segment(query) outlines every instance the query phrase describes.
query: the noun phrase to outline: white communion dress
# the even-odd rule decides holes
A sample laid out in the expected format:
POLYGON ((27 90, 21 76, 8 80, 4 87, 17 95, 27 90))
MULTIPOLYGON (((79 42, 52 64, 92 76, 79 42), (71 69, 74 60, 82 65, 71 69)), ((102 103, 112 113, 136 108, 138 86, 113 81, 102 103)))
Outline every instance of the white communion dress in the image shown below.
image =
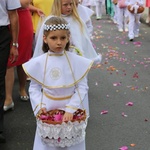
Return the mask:
MULTIPOLYGON (((23 63, 23 68, 27 75, 31 78, 31 82, 29 87, 29 91, 31 103, 35 116, 36 116, 41 107, 46 107, 47 110, 60 109, 64 110, 68 112, 73 113, 79 108, 83 109, 84 108, 86 109, 84 105, 87 103, 85 102, 86 98, 88 91, 87 74, 91 67, 93 63, 93 61, 77 55, 71 52, 67 52, 65 51, 61 53, 57 54, 53 53, 49 51, 41 56, 34 58, 24 64, 23 63)), ((54 146, 50 146, 44 143, 36 130, 36 132, 33 150, 85 150, 85 138, 81 142, 76 144, 69 147, 63 147, 65 148, 54 146)))

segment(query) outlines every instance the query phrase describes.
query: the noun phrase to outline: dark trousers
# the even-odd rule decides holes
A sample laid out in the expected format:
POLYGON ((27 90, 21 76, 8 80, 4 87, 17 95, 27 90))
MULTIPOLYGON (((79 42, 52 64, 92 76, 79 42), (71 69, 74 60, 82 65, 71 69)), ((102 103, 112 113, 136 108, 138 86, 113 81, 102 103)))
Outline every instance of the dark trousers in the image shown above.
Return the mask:
POLYGON ((7 64, 8 59, 10 51, 10 45, 11 37, 10 32, 8 26, 0 26, 0 133, 3 132, 3 128, 4 114, 3 108, 5 99, 5 79, 7 64))

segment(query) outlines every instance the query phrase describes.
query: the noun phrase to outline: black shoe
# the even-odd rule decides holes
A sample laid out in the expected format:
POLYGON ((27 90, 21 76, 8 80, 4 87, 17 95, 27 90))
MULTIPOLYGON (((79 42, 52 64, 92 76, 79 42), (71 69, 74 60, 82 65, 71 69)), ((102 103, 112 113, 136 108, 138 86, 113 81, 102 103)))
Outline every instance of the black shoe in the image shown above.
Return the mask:
POLYGON ((6 140, 2 133, 0 133, 0 143, 5 143, 6 141, 6 140))
POLYGON ((133 38, 130 38, 129 41, 133 41, 133 38))

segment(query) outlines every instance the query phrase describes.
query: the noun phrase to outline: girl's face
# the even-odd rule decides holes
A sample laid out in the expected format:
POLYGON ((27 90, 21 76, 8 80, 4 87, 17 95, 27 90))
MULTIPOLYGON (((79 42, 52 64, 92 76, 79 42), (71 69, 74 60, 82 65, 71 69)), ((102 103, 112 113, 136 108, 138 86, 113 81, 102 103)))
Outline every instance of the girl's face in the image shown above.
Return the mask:
POLYGON ((61 13, 64 15, 68 15, 72 14, 73 6, 73 1, 71 0, 61 0, 61 13))
POLYGON ((46 37, 44 34, 43 39, 46 44, 48 44, 50 51, 54 52, 55 53, 61 53, 64 49, 66 47, 66 43, 67 44, 69 39, 68 30, 64 30, 60 29, 62 30, 49 31, 48 35, 46 37))

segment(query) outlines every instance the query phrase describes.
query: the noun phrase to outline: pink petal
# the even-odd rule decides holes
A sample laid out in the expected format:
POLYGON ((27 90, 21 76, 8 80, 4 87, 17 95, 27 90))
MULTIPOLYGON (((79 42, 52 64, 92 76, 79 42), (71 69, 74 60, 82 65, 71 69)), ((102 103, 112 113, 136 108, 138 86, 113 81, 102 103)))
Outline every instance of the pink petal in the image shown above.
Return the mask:
POLYGON ((122 147, 118 149, 120 150, 128 150, 128 147, 126 146, 122 146, 122 147))
POLYGON ((48 116, 44 115, 40 115, 40 119, 43 120, 47 120, 48 118, 48 116))
POLYGON ((125 117, 127 117, 127 115, 123 112, 122 111, 122 116, 125 117))
POLYGON ((125 104, 128 106, 133 106, 133 102, 129 102, 125 104))
POLYGON ((63 115, 59 113, 59 114, 54 115, 54 120, 57 121, 62 121, 63 115))
POLYGON ((107 110, 103 110, 103 112, 102 110, 100 114, 107 114, 109 112, 107 110))
POLYGON ((113 83, 113 86, 120 86, 122 84, 119 82, 117 83, 113 83))

